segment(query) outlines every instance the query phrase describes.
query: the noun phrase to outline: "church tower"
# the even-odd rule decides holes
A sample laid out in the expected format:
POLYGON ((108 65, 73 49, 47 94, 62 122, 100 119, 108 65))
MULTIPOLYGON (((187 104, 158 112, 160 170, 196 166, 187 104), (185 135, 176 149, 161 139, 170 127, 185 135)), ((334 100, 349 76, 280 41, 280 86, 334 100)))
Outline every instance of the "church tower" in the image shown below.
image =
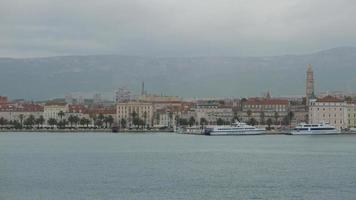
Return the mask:
POLYGON ((309 100, 315 98, 314 83, 314 78, 312 66, 309 63, 307 71, 306 86, 306 96, 307 104, 309 104, 309 100))

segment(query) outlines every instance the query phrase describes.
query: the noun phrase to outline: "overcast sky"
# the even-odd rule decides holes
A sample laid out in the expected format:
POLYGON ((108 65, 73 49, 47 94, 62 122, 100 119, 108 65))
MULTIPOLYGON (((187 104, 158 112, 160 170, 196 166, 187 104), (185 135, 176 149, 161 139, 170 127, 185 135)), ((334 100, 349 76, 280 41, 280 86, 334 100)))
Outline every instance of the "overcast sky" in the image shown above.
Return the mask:
POLYGON ((23 57, 84 54, 115 54, 153 56, 251 56, 293 54, 307 53, 330 48, 344 46, 356 46, 356 0, 350 0, 235 0, 0 0, 0 57, 23 57))

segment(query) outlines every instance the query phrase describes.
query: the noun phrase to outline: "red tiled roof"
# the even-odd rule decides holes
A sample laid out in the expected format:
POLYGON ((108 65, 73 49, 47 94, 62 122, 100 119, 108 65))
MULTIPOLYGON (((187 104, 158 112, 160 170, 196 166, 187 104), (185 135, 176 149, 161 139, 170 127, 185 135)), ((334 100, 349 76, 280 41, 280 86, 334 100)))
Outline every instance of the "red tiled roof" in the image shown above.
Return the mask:
POLYGON ((43 112, 43 106, 36 104, 18 104, 20 105, 14 104, 5 104, 7 105, 3 105, 0 107, 0 111, 7 112, 43 112))
POLYGON ((44 105, 49 106, 54 106, 52 105, 57 106, 55 105, 59 106, 63 106, 68 105, 64 102, 48 102, 44 105))
POLYGON ((69 105, 69 112, 74 113, 83 113, 87 112, 87 108, 85 106, 81 105, 69 105))
POLYGON ((327 96, 326 96, 322 98, 317 99, 317 102, 327 102, 325 103, 334 102, 343 102, 345 101, 334 96, 329 95, 327 96))
POLYGON ((96 114, 111 115, 116 114, 116 108, 114 107, 99 107, 97 108, 92 108, 86 109, 86 114, 96 114))
POLYGON ((251 98, 247 100, 244 104, 249 105, 288 105, 289 103, 289 101, 288 100, 280 99, 263 99, 251 98))

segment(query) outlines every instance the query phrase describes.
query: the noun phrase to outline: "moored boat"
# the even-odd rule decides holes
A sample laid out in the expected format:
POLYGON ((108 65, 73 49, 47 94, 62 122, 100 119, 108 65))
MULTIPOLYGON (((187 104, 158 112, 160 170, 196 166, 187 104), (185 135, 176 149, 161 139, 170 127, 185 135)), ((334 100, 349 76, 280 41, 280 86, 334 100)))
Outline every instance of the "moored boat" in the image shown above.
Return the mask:
POLYGON ((327 123, 322 122, 324 123, 314 124, 310 124, 302 123, 298 125, 293 129, 291 130, 291 134, 294 135, 324 135, 337 134, 341 133, 341 130, 327 123))
POLYGON ((249 125, 245 124, 247 123, 239 122, 237 121, 231 125, 225 126, 227 125, 221 126, 206 127, 203 132, 207 135, 253 135, 259 135, 267 133, 265 128, 257 128, 253 126, 249 125))

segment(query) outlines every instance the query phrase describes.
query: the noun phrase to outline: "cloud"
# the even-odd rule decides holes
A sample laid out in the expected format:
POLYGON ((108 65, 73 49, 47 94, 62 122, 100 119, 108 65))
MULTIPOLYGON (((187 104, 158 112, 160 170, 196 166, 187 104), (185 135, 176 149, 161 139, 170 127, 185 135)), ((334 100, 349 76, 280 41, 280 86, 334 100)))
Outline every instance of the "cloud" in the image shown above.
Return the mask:
POLYGON ((90 0, 2 0, 0 6, 0 56, 36 56, 82 54, 117 54, 155 56, 246 55, 252 56, 263 55, 274 55, 294 53, 303 53, 325 48, 348 45, 356 45, 356 27, 354 27, 356 2, 351 0, 342 0, 327 2, 320 0, 272 0, 268 1, 258 0, 102 0, 98 1, 90 0))

